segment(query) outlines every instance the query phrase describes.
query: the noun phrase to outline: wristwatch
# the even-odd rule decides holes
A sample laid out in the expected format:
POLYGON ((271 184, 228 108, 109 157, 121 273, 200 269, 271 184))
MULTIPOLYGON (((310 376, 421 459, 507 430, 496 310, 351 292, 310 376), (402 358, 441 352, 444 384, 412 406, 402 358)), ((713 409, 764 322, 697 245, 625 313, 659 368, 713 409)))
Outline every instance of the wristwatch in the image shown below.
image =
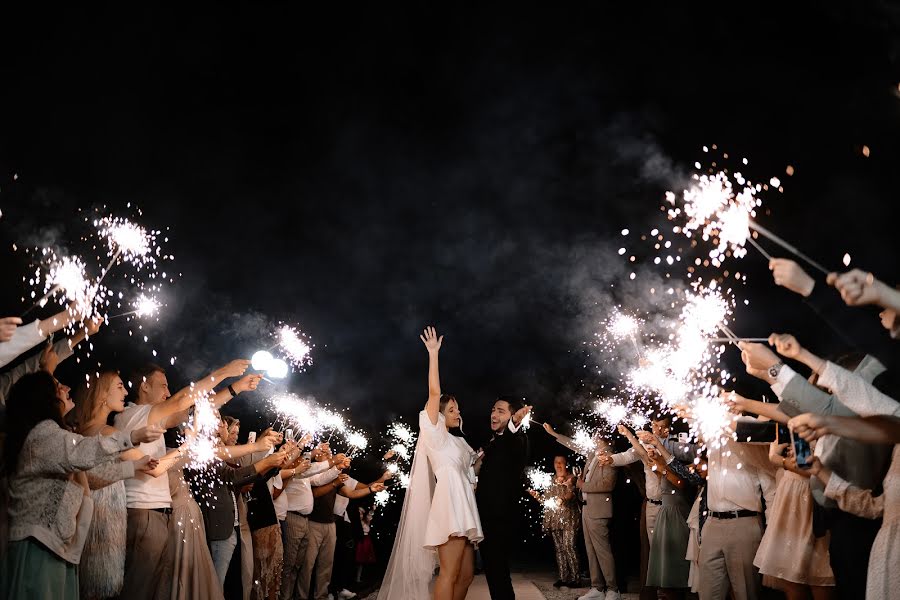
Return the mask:
POLYGON ((772 379, 776 379, 781 370, 785 363, 783 361, 779 361, 768 368, 768 373, 772 379))

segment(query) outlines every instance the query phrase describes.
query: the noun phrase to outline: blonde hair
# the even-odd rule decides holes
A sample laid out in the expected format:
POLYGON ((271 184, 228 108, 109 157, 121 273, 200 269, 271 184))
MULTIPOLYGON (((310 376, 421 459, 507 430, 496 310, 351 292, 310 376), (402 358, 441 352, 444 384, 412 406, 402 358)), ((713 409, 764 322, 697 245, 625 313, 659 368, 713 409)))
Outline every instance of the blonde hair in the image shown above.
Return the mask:
POLYGON ((78 431, 96 415, 100 407, 106 400, 115 380, 119 377, 119 372, 112 370, 101 372, 97 375, 89 375, 87 381, 79 386, 74 396, 75 408, 71 411, 72 425, 78 431))

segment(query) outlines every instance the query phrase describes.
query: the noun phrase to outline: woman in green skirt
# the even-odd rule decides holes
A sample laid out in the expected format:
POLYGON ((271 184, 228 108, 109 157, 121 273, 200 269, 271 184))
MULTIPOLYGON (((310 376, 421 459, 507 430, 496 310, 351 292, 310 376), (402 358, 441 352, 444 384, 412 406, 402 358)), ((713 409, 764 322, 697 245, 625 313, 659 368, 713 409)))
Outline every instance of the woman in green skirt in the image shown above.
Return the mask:
MULTIPOLYGON (((46 598, 78 600, 79 594, 77 570, 93 511, 93 507, 85 471, 119 460, 120 453, 140 443, 159 439, 162 428, 150 426, 129 433, 119 432, 109 436, 83 437, 66 430, 62 417, 73 407, 68 388, 44 370, 21 377, 11 390, 7 402, 7 436, 5 441, 3 471, 9 482, 9 545, 0 569, 0 599, 46 598)), ((148 457, 130 463, 130 469, 145 470, 154 466, 148 457)))

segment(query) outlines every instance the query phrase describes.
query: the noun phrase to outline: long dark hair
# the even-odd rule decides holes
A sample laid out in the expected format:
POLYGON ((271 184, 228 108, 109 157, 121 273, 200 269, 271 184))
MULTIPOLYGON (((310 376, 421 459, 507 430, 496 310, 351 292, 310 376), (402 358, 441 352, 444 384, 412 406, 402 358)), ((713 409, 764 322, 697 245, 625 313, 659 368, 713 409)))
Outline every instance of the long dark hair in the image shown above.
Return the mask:
POLYGON ((11 388, 6 404, 7 410, 7 433, 5 441, 2 472, 8 476, 15 472, 20 454, 26 438, 37 424, 45 420, 51 420, 62 428, 64 427, 60 402, 57 396, 57 383, 54 377, 44 370, 22 376, 11 388))

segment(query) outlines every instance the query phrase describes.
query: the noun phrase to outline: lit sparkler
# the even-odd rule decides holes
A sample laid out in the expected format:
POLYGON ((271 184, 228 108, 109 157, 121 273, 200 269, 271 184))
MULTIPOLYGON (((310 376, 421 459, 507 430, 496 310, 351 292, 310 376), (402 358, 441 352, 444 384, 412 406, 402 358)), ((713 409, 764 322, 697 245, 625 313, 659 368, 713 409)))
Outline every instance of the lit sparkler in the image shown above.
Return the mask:
POLYGON ((592 434, 586 429, 580 427, 576 429, 575 434, 572 439, 573 442, 582 454, 588 455, 594 451, 596 447, 592 434))
POLYGON ((553 474, 545 472, 537 468, 531 468, 527 470, 527 475, 529 482, 529 488, 538 491, 543 491, 552 486, 553 474))
POLYGON ((279 348, 284 352, 288 359, 296 368, 301 369, 312 364, 311 349, 312 348, 305 335, 297 331, 297 329, 287 325, 283 325, 279 330, 277 334, 279 348))
POLYGON ((553 511, 558 510, 561 506, 560 499, 554 496, 543 499, 542 505, 545 510, 553 511))

